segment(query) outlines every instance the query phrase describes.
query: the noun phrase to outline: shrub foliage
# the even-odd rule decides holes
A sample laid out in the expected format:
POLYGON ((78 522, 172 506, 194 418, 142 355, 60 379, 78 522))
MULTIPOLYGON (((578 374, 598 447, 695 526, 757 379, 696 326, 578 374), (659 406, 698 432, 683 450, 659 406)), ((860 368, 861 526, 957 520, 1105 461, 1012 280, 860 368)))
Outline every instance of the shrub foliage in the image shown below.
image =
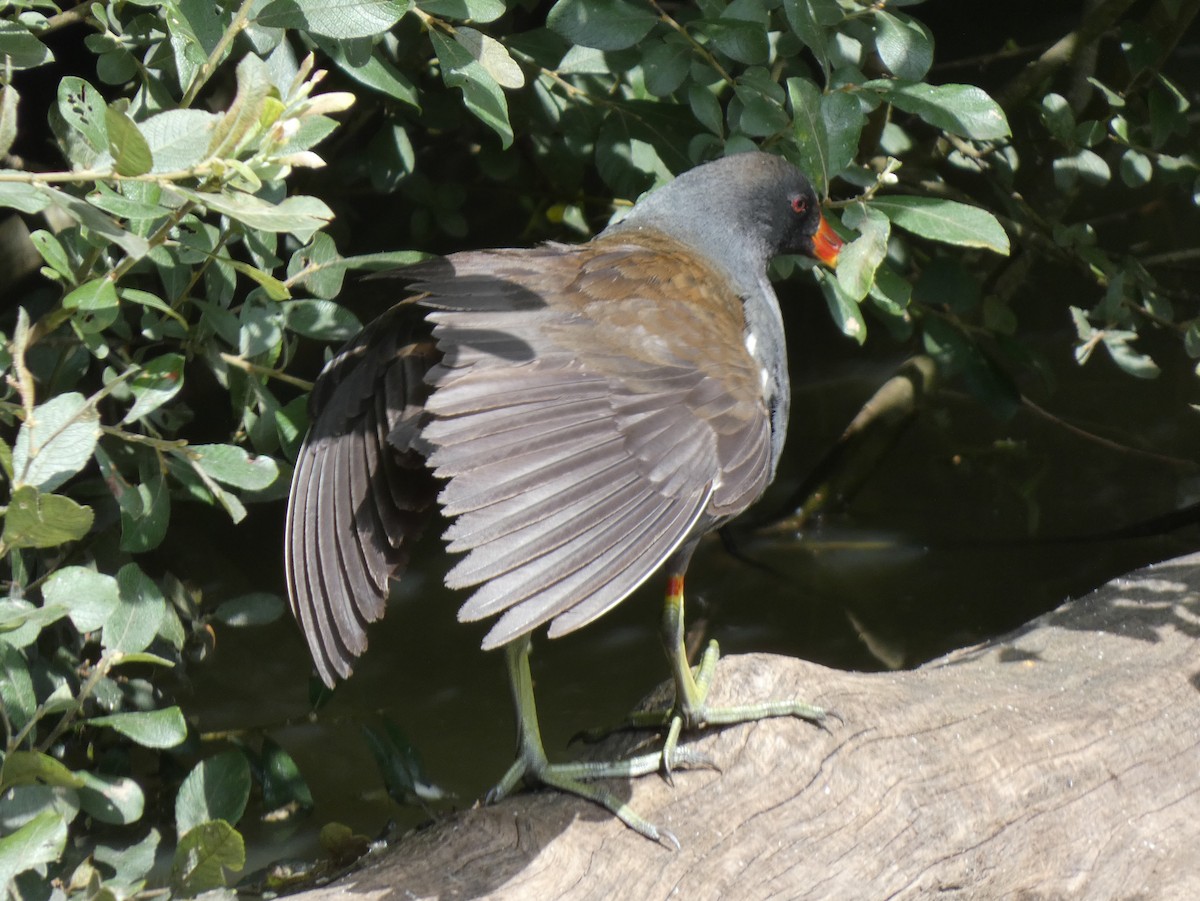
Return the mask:
POLYGON ((1153 378, 1159 367, 1137 340, 1149 328, 1174 336, 1190 358, 1200 358, 1196 297, 1162 268, 1187 242, 1149 252, 1115 239, 1151 200, 1191 220, 1200 190, 1189 94, 1166 73, 1195 4, 1163 3, 1140 19, 1125 0, 1092 3, 1062 41, 1021 55, 1007 82, 984 87, 933 76, 934 37, 907 0, 698 0, 560 0, 544 10, 530 0, 97 0, 76 5, 23 0, 0 4, 0 203, 21 227, 5 240, 36 262, 8 274, 0 364, 0 461, 6 480, 0 551, 9 572, 0 611, 0 883, 22 897, 126 897, 164 888, 182 897, 226 886, 246 861, 237 824, 256 790, 267 807, 300 809, 311 803, 302 778, 276 743, 201 753, 174 690, 214 629, 255 625, 280 615, 281 599, 260 593, 207 604, 155 549, 192 504, 220 506, 236 526, 250 505, 284 497, 313 367, 294 364, 300 349, 347 339, 361 323, 338 299, 347 271, 385 268, 417 258, 410 250, 591 234, 647 189, 703 159, 758 146, 789 157, 811 175, 847 245, 836 274, 812 270, 839 329, 858 343, 877 331, 925 352, 1001 417, 1022 403, 1015 378, 1035 365, 1013 303, 1031 266, 1047 264, 1092 286, 1093 304, 1061 311, 1074 330, 1079 364, 1101 351, 1134 377, 1153 378), (384 194, 396 216, 384 227, 362 208, 384 194), (150 875, 162 842, 174 847, 171 870, 150 875), (175 779, 156 759, 193 760, 175 779), (174 819, 148 813, 173 800, 174 819))

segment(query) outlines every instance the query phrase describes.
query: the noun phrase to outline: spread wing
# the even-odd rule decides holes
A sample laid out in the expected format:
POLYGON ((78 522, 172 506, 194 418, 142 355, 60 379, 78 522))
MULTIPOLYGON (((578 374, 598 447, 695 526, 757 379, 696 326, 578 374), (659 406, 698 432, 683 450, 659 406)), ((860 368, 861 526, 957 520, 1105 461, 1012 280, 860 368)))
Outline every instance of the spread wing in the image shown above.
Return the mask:
POLYGON ((365 625, 382 617, 390 578, 404 566, 409 546, 419 534, 433 505, 436 486, 425 466, 419 431, 428 389, 423 379, 438 355, 418 310, 401 305, 373 322, 329 362, 314 387, 311 401, 312 423, 297 458, 288 505, 285 539, 285 564, 290 604, 310 647, 319 674, 328 685, 350 674, 352 662, 367 648, 365 625))
POLYGON ((770 428, 758 365, 746 349, 743 306, 721 275, 664 235, 640 234, 596 240, 587 245, 461 254, 411 270, 443 359, 430 373, 429 421, 421 433, 432 450, 429 463, 446 483, 438 499, 453 522, 445 534, 451 551, 468 552, 446 578, 450 587, 480 586, 459 612, 464 621, 500 614, 483 647, 496 647, 551 620, 550 636, 560 635, 593 620, 628 595, 690 538, 744 509, 762 492, 769 478, 770 428))

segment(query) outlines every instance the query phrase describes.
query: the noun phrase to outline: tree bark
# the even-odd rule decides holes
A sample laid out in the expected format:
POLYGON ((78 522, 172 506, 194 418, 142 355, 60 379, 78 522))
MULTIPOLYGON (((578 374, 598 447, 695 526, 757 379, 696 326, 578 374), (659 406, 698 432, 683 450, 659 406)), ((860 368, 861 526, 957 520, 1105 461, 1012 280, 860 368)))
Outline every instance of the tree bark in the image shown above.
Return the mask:
POLYGON ((691 898, 1185 898, 1200 895, 1200 558, 1200 553, 1135 572, 993 641, 950 654, 912 671, 877 674, 843 672, 788 658, 754 654, 721 660, 712 691, 715 704, 796 696, 839 713, 826 732, 800 721, 774 720, 706 732, 692 744, 722 768, 676 773, 673 788, 656 776, 611 784, 640 814, 675 833, 683 848, 675 852, 646 840, 588 802, 551 792, 526 793, 492 807, 467 810, 407 837, 333 884, 304 894, 313 901, 331 898, 691 898))

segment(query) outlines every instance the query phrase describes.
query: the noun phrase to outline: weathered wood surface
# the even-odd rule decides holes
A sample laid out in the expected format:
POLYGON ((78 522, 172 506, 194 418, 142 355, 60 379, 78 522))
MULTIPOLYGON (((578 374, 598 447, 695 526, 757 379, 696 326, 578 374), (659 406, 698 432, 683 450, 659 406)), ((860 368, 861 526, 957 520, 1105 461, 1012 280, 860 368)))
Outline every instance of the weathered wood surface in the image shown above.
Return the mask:
POLYGON ((522 795, 490 808, 468 810, 407 838, 331 886, 305 894, 314 901, 335 898, 707 899, 754 898, 1200 898, 1200 572, 1200 554, 1134 572, 995 641, 949 655, 910 672, 871 674, 839 672, 789 658, 752 654, 721 661, 714 689, 715 702, 795 696, 835 709, 844 719, 825 732, 800 722, 775 720, 707 734, 695 743, 724 770, 679 773, 672 788, 655 776, 613 785, 640 813, 677 834, 683 849, 674 853, 643 839, 586 802, 546 792, 522 795))

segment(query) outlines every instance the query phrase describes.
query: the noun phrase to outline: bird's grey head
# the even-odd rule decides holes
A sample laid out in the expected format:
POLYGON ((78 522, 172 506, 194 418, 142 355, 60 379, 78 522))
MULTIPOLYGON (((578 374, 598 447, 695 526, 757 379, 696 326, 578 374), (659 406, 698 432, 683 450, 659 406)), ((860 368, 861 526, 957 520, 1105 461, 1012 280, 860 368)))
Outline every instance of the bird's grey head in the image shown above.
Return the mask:
POLYGON ((771 259, 781 253, 797 253, 819 257, 813 241, 822 224, 819 202, 809 180, 784 158, 762 152, 748 152, 705 163, 678 176, 675 180, 642 198, 621 222, 611 227, 607 233, 646 228, 659 230, 690 246, 710 261, 724 268, 742 290, 752 290, 762 277, 771 259))

